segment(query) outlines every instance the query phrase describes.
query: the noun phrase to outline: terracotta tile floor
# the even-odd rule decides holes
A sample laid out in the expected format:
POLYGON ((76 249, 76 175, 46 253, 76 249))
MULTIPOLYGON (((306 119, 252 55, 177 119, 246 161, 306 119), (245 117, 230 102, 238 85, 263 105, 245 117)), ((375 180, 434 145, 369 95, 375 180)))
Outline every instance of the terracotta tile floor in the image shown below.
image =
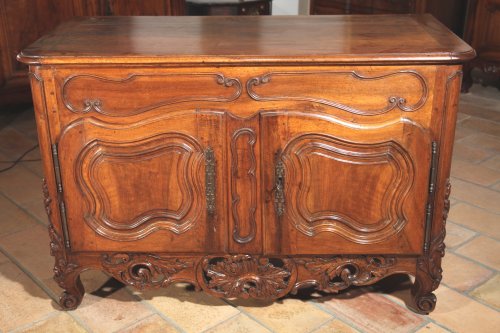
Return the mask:
MULTIPOLYGON (((326 296, 314 299, 289 298, 273 303, 250 301, 225 301, 192 291, 184 285, 176 285, 163 290, 141 293, 121 286, 101 272, 85 272, 82 277, 87 290, 83 303, 75 312, 61 312, 55 301, 60 291, 52 279, 52 259, 49 255, 46 217, 44 212, 40 187, 41 169, 39 161, 26 161, 6 172, 0 174, 0 332, 256 332, 482 332, 500 332, 500 92, 492 88, 485 88, 474 85, 470 94, 462 95, 452 171, 453 180, 452 207, 449 216, 447 241, 448 247, 443 265, 445 278, 437 291, 438 301, 436 310, 429 316, 420 316, 406 309, 403 300, 409 296, 410 280, 405 276, 391 277, 370 288, 350 289, 337 296, 326 296)), ((12 160, 37 143, 32 109, 20 112, 0 111, 0 161, 12 160)), ((29 160, 40 158, 36 150, 25 157, 29 160)), ((9 164, 0 162, 0 170, 9 164)))

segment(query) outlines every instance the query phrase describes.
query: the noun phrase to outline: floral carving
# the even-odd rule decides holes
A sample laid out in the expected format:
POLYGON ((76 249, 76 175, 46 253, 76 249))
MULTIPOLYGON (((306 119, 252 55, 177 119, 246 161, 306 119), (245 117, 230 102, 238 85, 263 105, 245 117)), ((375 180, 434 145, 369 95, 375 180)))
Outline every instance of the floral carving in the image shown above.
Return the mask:
POLYGON ((117 279, 124 283, 140 289, 165 287, 173 282, 173 276, 177 273, 187 268, 194 266, 193 262, 187 261, 177 258, 163 258, 153 255, 116 253, 118 254, 102 254, 102 263, 103 269, 110 273, 117 279))
POLYGON ((450 202, 449 198, 451 191, 451 184, 448 178, 446 182, 444 194, 444 201, 442 217, 442 224, 438 235, 431 241, 429 253, 429 257, 420 257, 417 263, 418 267, 429 274, 432 279, 432 290, 435 290, 439 285, 442 278, 441 258, 445 256, 445 245, 444 241, 446 234, 446 222, 450 207, 450 202))
POLYGON ((248 255, 236 255, 234 256, 219 258, 205 258, 202 262, 203 277, 201 283, 205 283, 208 290, 220 297, 233 298, 237 297, 244 298, 272 299, 280 297, 286 294, 290 288, 292 278, 295 274, 295 267, 292 259, 276 259, 276 263, 272 262, 267 258, 255 258, 248 255))
POLYGON ((303 265, 305 269, 311 273, 315 279, 296 284, 294 288, 295 293, 299 288, 312 285, 323 291, 332 292, 337 292, 347 288, 352 285, 357 286, 371 284, 376 282, 386 276, 397 261, 395 257, 387 257, 361 256, 359 257, 344 257, 322 258, 307 258, 296 260, 298 264, 303 265))
POLYGON ((51 211, 51 207, 50 207, 52 200, 50 197, 50 195, 47 183, 45 178, 43 178, 42 181, 42 189, 44 200, 44 204, 46 212, 50 219, 51 211))
POLYGON ((66 277, 77 269, 78 265, 74 263, 68 262, 63 252, 63 243, 61 238, 56 232, 54 227, 50 223, 48 230, 49 230, 50 244, 50 254, 55 257, 55 264, 53 269, 54 275, 54 279, 61 288, 66 289, 68 288, 67 281, 66 277))

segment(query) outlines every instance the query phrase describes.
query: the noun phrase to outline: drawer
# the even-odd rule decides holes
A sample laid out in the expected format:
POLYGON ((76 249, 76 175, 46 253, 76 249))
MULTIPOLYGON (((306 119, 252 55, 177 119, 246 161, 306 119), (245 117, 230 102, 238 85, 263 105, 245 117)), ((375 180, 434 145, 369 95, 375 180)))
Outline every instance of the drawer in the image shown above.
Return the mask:
POLYGON ((241 94, 241 83, 236 79, 229 78, 218 72, 209 73, 185 72, 152 73, 145 71, 132 69, 128 72, 109 70, 101 71, 101 74, 94 74, 94 71, 66 76, 63 73, 59 74, 60 102, 64 108, 75 114, 95 113, 115 117, 122 117, 140 114, 144 112, 164 106, 188 102, 229 102, 238 98, 241 94))
POLYGON ((325 110, 340 110, 347 113, 365 116, 372 116, 384 114, 393 110, 403 112, 413 112, 422 108, 430 98, 431 87, 433 83, 432 69, 422 70, 385 68, 377 69, 359 67, 355 69, 343 68, 327 70, 307 71, 270 71, 247 81, 247 91, 251 98, 257 101, 284 101, 307 102, 320 106, 325 110))

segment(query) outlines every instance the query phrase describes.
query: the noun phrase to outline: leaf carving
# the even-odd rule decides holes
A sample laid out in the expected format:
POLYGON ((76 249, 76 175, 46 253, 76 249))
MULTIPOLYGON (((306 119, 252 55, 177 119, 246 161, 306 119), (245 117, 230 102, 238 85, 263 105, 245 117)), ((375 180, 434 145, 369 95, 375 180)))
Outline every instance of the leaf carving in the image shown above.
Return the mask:
POLYGON ((103 254, 101 260, 103 268, 117 279, 124 283, 140 289, 165 287, 174 282, 173 276, 177 273, 185 269, 193 266, 193 262, 184 260, 177 258, 163 258, 153 255, 117 253, 115 254, 103 254))
MULTIPOLYGON (((297 263, 302 265, 315 277, 315 281, 309 281, 309 284, 313 284, 319 289, 328 292, 337 292, 347 288, 352 285, 357 286, 365 285, 374 283, 386 276, 395 265, 397 261, 395 257, 384 257, 362 256, 360 257, 344 257, 322 258, 307 258, 296 260, 297 263)), ((294 287, 294 291, 303 286, 299 283, 294 287)))
POLYGON ((205 278, 206 287, 212 292, 220 297, 233 298, 239 297, 244 298, 253 298, 264 299, 277 298, 283 295, 288 291, 293 273, 292 261, 288 259, 279 259, 281 267, 270 262, 269 258, 254 258, 248 255, 238 255, 222 258, 205 258, 202 264, 205 278))

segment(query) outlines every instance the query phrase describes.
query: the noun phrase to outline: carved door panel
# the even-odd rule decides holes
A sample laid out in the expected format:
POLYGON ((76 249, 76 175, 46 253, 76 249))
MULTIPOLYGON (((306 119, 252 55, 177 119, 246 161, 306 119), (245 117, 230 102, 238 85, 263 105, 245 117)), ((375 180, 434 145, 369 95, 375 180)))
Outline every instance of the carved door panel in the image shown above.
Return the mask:
POLYGON ((264 248, 266 253, 292 254, 421 253, 424 236, 425 214, 425 203, 427 198, 432 144, 427 131, 408 119, 368 125, 350 123, 327 116, 288 111, 287 113, 269 112, 262 114, 261 129, 263 152, 264 194, 265 202, 263 223, 265 230, 264 248))
POLYGON ((225 202, 221 200, 223 191, 222 184, 216 181, 216 177, 223 174, 224 147, 221 136, 216 134, 225 131, 225 118, 222 112, 187 112, 175 114, 168 114, 152 119, 130 124, 114 124, 91 118, 81 119, 66 127, 59 142, 58 151, 70 243, 74 250, 122 250, 174 252, 211 252, 224 251, 226 246, 225 202))

